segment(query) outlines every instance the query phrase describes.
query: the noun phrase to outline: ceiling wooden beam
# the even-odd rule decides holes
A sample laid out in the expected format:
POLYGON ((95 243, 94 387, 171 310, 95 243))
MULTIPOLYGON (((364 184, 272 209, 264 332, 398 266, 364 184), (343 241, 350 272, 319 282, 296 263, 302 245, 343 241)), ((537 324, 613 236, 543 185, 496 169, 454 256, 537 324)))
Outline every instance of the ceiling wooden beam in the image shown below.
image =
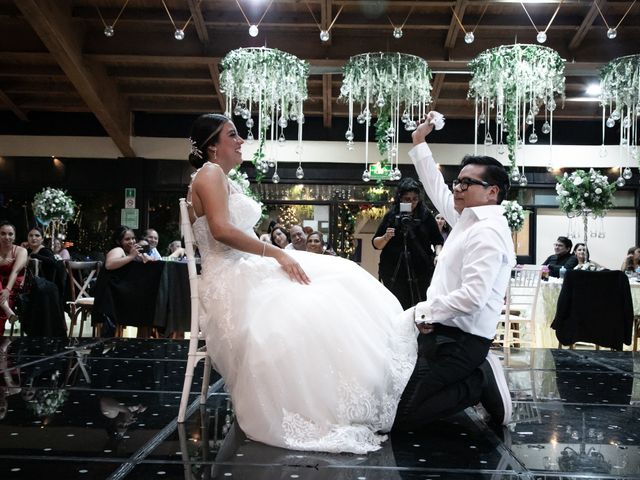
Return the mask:
POLYGON ((431 109, 435 110, 442 87, 444 82, 445 74, 439 73, 435 75, 432 85, 432 89, 431 94, 432 98, 431 109))
POLYGON ((79 42, 74 36, 75 29, 71 21, 70 2, 50 0, 15 0, 15 4, 65 73, 89 108, 94 114, 122 154, 127 157, 137 156, 130 144, 131 129, 128 105, 119 94, 112 80, 107 76, 103 66, 83 58, 79 42))
POLYGON ((212 64, 209 64, 209 70, 212 81, 214 85, 215 93, 220 105, 221 114, 224 110, 226 105, 225 98, 221 91, 220 84, 219 64, 219 60, 216 59, 212 64))
POLYGON ((325 128, 332 128, 332 74, 325 74, 322 76, 323 82, 323 124, 325 128))
POLYGON ((198 37, 201 43, 205 45, 209 43, 209 38, 207 28, 200 7, 201 0, 187 0, 192 20, 195 26, 198 37))
MULTIPOLYGON (((584 39, 589 30, 593 24, 594 20, 598 15, 598 9, 594 0, 588 12, 582 22, 577 31, 571 40, 568 46, 569 50, 574 50, 578 48, 584 39)), ((598 0, 602 8, 605 5, 607 0, 598 0)))
POLYGON ((28 119, 26 115, 2 90, 0 90, 0 104, 4 104, 21 120, 26 122, 28 119))
POLYGON ((457 15, 461 23, 463 18, 467 4, 467 0, 457 0, 452 13, 451 20, 447 33, 444 46, 448 53, 455 47, 456 41, 460 27, 457 20, 455 15, 457 15))

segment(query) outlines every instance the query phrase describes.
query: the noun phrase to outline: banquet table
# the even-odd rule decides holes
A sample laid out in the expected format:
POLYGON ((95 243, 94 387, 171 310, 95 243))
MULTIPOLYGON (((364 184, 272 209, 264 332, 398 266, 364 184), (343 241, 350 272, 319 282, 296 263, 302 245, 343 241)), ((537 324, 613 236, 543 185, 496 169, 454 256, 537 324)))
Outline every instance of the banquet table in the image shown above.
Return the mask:
POLYGON ((186 263, 174 261, 157 261, 148 263, 134 262, 115 270, 101 270, 96 286, 95 299, 92 317, 99 323, 103 315, 109 316, 116 325, 142 327, 156 327, 162 329, 165 333, 189 331, 190 327, 190 294, 187 267, 186 263))
MULTIPOLYGON (((540 289, 536 303, 535 319, 536 329, 536 346, 540 348, 558 348, 558 342, 555 332, 551 327, 553 321, 555 316, 558 298, 562 287, 562 280, 556 278, 550 277, 548 281, 541 282, 540 289)), ((634 314, 635 317, 640 315, 640 282, 634 279, 630 279, 630 283, 634 314)))

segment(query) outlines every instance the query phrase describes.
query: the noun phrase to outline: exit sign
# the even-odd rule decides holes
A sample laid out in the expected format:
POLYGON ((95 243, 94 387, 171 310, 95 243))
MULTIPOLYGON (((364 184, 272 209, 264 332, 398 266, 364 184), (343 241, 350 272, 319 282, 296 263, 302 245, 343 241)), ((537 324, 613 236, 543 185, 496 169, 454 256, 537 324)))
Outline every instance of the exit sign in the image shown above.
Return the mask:
POLYGON ((391 165, 387 164, 383 165, 379 163, 369 165, 370 178, 374 180, 388 180, 391 178, 392 170, 391 165))

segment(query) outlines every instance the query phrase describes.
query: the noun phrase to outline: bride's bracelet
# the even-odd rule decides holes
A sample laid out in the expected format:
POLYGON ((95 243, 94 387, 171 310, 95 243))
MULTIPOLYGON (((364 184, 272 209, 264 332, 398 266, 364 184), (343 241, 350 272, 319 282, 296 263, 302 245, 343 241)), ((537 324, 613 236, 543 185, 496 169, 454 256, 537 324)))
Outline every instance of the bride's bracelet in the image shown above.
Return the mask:
POLYGON ((262 255, 260 256, 264 257, 266 249, 267 244, 265 243, 267 242, 263 242, 263 246, 262 255))

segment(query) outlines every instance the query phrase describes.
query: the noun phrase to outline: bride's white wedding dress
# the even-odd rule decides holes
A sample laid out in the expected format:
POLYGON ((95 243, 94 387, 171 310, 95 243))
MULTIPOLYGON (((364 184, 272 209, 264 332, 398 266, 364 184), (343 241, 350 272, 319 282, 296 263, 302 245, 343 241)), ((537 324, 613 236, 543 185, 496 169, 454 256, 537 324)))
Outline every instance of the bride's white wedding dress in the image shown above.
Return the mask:
MULTIPOLYGON (((200 216, 193 226, 202 259, 202 275, 200 285, 201 312, 200 325, 206 336, 207 348, 216 369, 223 377, 233 402, 238 423, 249 438, 275 446, 301 450, 362 453, 378 449, 392 425, 401 394, 412 372, 416 357, 416 329, 410 315, 404 315, 397 299, 373 277, 353 262, 340 258, 304 252, 288 251, 301 265, 311 280, 310 286, 292 282, 275 260, 235 250, 215 240, 210 233, 206 219, 200 216)), ((229 210, 232 223, 251 235, 261 213, 259 205, 244 194, 230 181, 229 210)))

